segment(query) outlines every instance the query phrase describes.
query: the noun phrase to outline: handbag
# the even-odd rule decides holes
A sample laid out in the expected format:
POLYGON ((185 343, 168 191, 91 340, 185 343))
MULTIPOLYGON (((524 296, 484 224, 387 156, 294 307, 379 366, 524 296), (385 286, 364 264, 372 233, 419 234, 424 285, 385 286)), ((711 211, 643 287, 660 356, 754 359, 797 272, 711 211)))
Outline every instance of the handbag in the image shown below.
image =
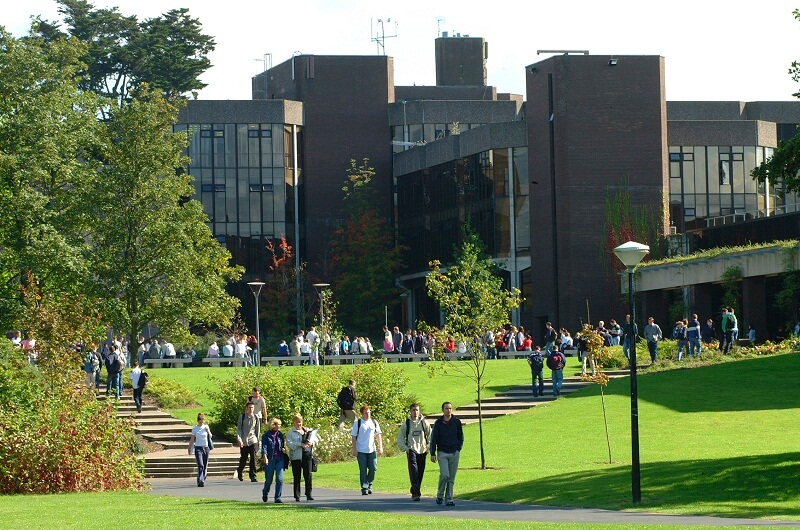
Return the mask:
POLYGON ((207 428, 208 432, 207 443, 209 451, 213 450, 214 448, 211 432, 209 427, 208 430, 207 428))
POLYGON ((318 470, 319 463, 319 459, 316 457, 312 457, 311 462, 311 471, 313 472, 317 472, 318 470))

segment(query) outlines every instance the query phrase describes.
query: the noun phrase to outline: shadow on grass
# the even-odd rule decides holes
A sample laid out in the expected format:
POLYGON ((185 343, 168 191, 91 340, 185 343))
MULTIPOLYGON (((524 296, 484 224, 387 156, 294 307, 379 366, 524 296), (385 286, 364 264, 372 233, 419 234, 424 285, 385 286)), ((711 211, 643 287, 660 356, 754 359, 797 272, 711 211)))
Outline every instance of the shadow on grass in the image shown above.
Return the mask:
MULTIPOLYGON (((660 462, 643 464, 641 470, 642 503, 637 508, 678 513, 692 513, 730 517, 757 518, 800 518, 800 485, 796 479, 800 474, 800 451, 782 454, 681 462, 660 462)), ((590 471, 570 473, 478 491, 464 496, 475 500, 498 501, 528 504, 565 505, 612 509, 629 509, 635 507, 631 502, 631 467, 627 466, 600 467, 590 471)))
MULTIPOLYGON (((639 399, 667 407, 678 412, 712 412, 791 409, 800 407, 800 394, 797 390, 797 382, 800 377, 800 354, 787 354, 775 356, 743 360, 682 370, 677 370, 647 374, 646 370, 638 377, 639 399)), ((626 378, 612 381, 607 388, 606 394, 630 395, 630 380, 626 378)))

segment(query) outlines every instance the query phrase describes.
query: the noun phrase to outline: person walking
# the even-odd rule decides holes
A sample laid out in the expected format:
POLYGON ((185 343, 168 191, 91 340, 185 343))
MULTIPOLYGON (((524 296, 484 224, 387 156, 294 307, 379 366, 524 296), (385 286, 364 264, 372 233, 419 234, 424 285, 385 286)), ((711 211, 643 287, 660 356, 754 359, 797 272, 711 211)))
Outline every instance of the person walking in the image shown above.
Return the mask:
POLYGON ((245 408, 245 412, 240 415, 237 421, 237 440, 240 450, 240 457, 237 472, 237 477, 239 481, 243 481, 243 471, 249 456, 249 474, 251 482, 257 482, 256 469, 255 464, 256 454, 261 434, 261 423, 254 414, 254 403, 248 402, 245 408))
POLYGON ((361 495, 367 495, 372 493, 372 487, 377 469, 377 456, 383 454, 382 433, 378 422, 371 418, 371 409, 367 404, 360 408, 361 418, 354 423, 351 430, 352 452, 358 461, 360 474, 361 495))
POLYGON ((133 362, 133 367, 130 373, 131 384, 133 389, 133 398, 138 413, 141 413, 142 409, 142 395, 144 388, 141 368, 140 368, 138 360, 133 362))
POLYGON ((280 429, 282 424, 278 418, 273 418, 269 423, 270 429, 263 434, 261 443, 264 466, 265 480, 264 486, 262 490, 262 502, 268 502, 269 494, 274 476, 275 486, 275 490, 274 503, 281 503, 282 490, 284 479, 284 472, 286 468, 285 455, 286 446, 284 436, 280 429))
POLYGON ((548 354, 546 361, 547 366, 551 369, 551 377, 553 396, 556 398, 560 397, 563 383, 563 371, 566 361, 563 353, 562 353, 557 350, 553 350, 548 354))
POLYGON ((555 342, 558 337, 557 333, 553 327, 551 322, 546 322, 546 330, 544 334, 545 350, 548 354, 553 350, 555 346, 555 342))
POLYGON ((632 345, 637 338, 638 332, 638 328, 636 324, 631 322, 630 314, 626 314, 626 320, 622 327, 623 341, 622 339, 623 353, 630 363, 630 354, 632 345))
POLYGON ((300 502, 300 486, 301 470, 305 485, 305 495, 308 501, 313 501, 312 492, 312 454, 314 442, 310 439, 311 435, 311 431, 303 426, 303 417, 299 414, 293 415, 293 427, 286 436, 286 444, 290 452, 290 458, 293 476, 293 489, 294 497, 296 502, 300 502))
POLYGON ((204 487, 204 483, 206 479, 208 462, 209 452, 212 447, 212 435, 209 427, 205 423, 205 417, 202 412, 197 415, 197 425, 192 428, 192 433, 189 442, 189 446, 188 450, 190 454, 194 454, 197 465, 197 487, 204 487))
POLYGON ((527 360, 531 368, 532 380, 532 392, 534 397, 542 396, 544 395, 543 372, 545 361, 539 346, 535 346, 533 352, 528 356, 527 360), (538 380, 538 388, 537 385, 537 378, 538 380))
POLYGON ((689 355, 694 356, 701 353, 701 328, 697 314, 692 314, 691 320, 689 320, 687 330, 687 337, 689 348, 689 355))
POLYGON ((431 434, 431 427, 421 414, 419 404, 413 402, 409 408, 409 414, 405 422, 401 424, 398 434, 397 441, 398 448, 406 453, 410 483, 410 491, 413 501, 419 501, 421 497, 421 483, 424 475, 431 434))
POLYGON ((266 428, 268 419, 266 401, 260 392, 260 388, 254 386, 252 395, 247 399, 254 404, 254 414, 262 424, 262 428, 266 428))
POLYGON ((453 408, 451 402, 443 402, 442 407, 442 416, 435 421, 432 431, 430 445, 431 461, 435 463, 438 461, 440 474, 438 484, 436 503, 440 505, 445 502, 446 506, 456 506, 453 498, 455 476, 458 468, 460 454, 464 440, 462 424, 460 420, 452 414, 453 408))
POLYGON ((657 362, 658 342, 663 339, 662 329, 655 323, 653 317, 648 317, 648 323, 644 329, 645 339, 646 339, 651 359, 651 364, 657 362))
POLYGON ((340 430, 344 428, 345 421, 349 420, 351 423, 355 421, 355 414, 354 407, 357 399, 356 386, 355 380, 350 379, 347 386, 343 387, 340 391, 337 397, 337 403, 340 409, 340 415, 338 427, 340 430))

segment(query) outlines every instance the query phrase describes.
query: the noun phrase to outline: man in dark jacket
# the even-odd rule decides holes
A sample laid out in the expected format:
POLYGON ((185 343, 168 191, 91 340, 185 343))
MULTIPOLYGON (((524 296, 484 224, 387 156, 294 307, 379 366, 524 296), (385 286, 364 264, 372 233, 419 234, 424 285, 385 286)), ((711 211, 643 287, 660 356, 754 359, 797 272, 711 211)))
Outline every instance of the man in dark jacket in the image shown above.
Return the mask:
POLYGON ((453 408, 451 402, 443 402, 442 407, 442 415, 434 424, 431 435, 430 446, 431 461, 435 463, 438 459, 440 474, 437 493, 436 503, 440 505, 446 501, 446 506, 455 506, 453 498, 453 490, 455 477, 458 467, 459 459, 464 439, 461 421, 452 414, 453 408))

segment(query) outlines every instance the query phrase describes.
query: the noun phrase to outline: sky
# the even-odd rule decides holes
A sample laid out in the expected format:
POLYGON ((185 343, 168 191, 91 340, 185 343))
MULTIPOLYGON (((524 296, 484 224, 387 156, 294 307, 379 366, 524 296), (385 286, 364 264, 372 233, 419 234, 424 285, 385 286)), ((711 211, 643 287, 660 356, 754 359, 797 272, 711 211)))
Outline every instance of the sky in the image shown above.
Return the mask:
MULTIPOLYGON (((549 56, 537 54, 537 50, 586 50, 599 55, 659 55, 665 58, 667 100, 748 101, 791 100, 800 87, 787 73, 792 62, 800 59, 800 25, 791 12, 800 7, 800 1, 774 0, 671 0, 665 3, 642 0, 569 0, 565 1, 475 0, 410 0, 389 2, 384 0, 224 0, 89 0, 97 7, 117 6, 123 15, 136 15, 141 20, 157 16, 172 8, 188 7, 190 15, 200 20, 204 32, 214 37, 217 44, 209 58, 214 66, 200 78, 209 85, 199 93, 199 99, 250 99, 250 78, 262 71, 266 54, 270 54, 273 66, 290 59, 294 52, 318 55, 373 55, 379 53, 375 38, 383 21, 386 54, 394 58, 395 85, 435 85, 434 41, 441 31, 484 38, 488 42, 487 81, 501 92, 525 94, 525 67, 549 56)), ((0 24, 16 36, 26 34, 32 14, 51 21, 59 19, 55 0, 3 1, 0 24)))

